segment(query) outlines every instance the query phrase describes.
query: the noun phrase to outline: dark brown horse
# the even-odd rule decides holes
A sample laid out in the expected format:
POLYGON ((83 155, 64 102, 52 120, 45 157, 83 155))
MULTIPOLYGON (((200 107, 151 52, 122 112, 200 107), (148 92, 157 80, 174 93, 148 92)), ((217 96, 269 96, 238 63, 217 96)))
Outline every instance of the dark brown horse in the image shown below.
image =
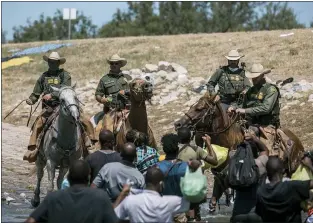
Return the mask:
MULTIPOLYGON (((226 111, 224 104, 213 102, 216 95, 209 95, 208 93, 201 97, 197 103, 190 107, 189 111, 182 117, 174 123, 176 130, 182 127, 191 127, 195 132, 195 140, 197 145, 201 147, 203 146, 202 136, 206 134, 210 135, 212 143, 218 145, 234 150, 236 149, 237 145, 244 141, 244 136, 243 127, 244 120, 241 120, 240 116, 235 114, 229 115, 226 111)), ((299 164, 304 148, 297 136, 287 129, 283 129, 283 131, 294 143, 292 151, 288 151, 284 156, 284 160, 287 176, 291 178, 291 174, 295 171, 299 164)), ((224 190, 217 189, 217 187, 222 185, 220 181, 217 185, 214 181, 213 196, 219 199, 222 195, 224 190)), ((229 159, 228 159, 218 167, 212 169, 212 172, 216 174, 221 172, 226 169, 229 159)))

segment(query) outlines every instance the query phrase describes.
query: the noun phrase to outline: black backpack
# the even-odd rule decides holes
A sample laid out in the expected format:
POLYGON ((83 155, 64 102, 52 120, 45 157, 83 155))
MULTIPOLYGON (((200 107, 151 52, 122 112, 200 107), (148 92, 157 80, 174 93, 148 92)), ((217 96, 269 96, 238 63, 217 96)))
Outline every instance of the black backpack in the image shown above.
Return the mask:
POLYGON ((228 168, 228 179, 230 188, 237 190, 243 189, 249 187, 253 185, 258 184, 259 180, 259 171, 254 159, 251 147, 249 143, 245 142, 237 146, 237 148, 236 152, 233 157, 230 158, 230 160, 228 168))

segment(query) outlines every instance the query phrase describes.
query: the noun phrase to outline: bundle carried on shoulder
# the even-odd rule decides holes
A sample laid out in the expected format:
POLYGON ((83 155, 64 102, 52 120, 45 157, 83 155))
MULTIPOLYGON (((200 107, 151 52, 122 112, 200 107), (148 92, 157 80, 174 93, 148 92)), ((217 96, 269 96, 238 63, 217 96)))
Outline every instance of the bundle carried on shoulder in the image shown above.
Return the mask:
POLYGON ((258 183, 259 179, 259 171, 254 159, 251 147, 249 143, 245 142, 237 146, 237 148, 236 152, 233 157, 230 158, 230 160, 228 168, 228 176, 229 186, 233 189, 238 190, 246 188, 254 185, 258 183))
POLYGON ((184 197, 189 201, 193 203, 198 203, 200 202, 206 197, 207 193, 207 180, 206 176, 202 173, 201 167, 199 167, 196 172, 191 172, 188 166, 186 170, 185 176, 181 178, 180 185, 181 191, 184 197))

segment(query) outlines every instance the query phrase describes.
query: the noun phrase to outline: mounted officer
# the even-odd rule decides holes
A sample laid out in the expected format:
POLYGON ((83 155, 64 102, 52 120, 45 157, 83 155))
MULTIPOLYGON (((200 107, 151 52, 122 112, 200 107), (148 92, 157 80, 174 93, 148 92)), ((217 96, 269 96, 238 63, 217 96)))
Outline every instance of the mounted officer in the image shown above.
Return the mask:
POLYGON ((233 106, 229 107, 228 112, 236 111, 236 113, 245 114, 248 122, 249 128, 257 135, 264 134, 267 139, 265 142, 270 151, 273 147, 275 142, 276 131, 280 126, 280 107, 279 102, 280 94, 279 90, 277 86, 266 82, 265 75, 271 72, 271 70, 264 69, 261 64, 253 64, 250 72, 245 73, 247 77, 252 79, 253 86, 247 91, 245 97, 243 101, 242 108, 235 107, 233 106))
MULTIPOLYGON (((99 82, 95 93, 95 97, 98 102, 104 105, 103 111, 95 115, 95 119, 96 123, 103 119, 104 115, 109 113, 111 111, 117 111, 119 114, 121 111, 130 110, 129 92, 129 88, 127 80, 131 79, 130 75, 125 75, 121 70, 127 63, 127 59, 123 58, 116 54, 114 54, 111 58, 107 59, 108 64, 110 65, 110 69, 109 73, 104 75, 99 82)), ((97 136, 97 129, 96 134, 97 136)))
MULTIPOLYGON (((29 141, 28 148, 27 152, 23 155, 23 160, 27 160, 30 162, 35 162, 38 151, 37 144, 37 139, 39 135, 42 131, 47 120, 53 113, 55 109, 59 104, 58 92, 54 92, 50 86, 60 88, 60 85, 71 86, 71 78, 70 73, 63 69, 60 69, 59 66, 65 63, 66 59, 61 57, 57 52, 53 52, 47 57, 45 54, 42 59, 47 62, 49 67, 48 71, 44 72, 37 81, 34 88, 32 93, 26 101, 27 105, 34 105, 38 101, 39 97, 43 94, 42 101, 42 110, 41 114, 37 117, 35 122, 32 128, 32 133, 29 141)), ((86 134, 85 137, 85 141, 88 145, 87 140, 90 144, 90 139, 93 139, 93 129, 91 124, 87 119, 83 119, 83 124, 89 134, 89 140, 86 134)))
POLYGON ((215 86, 218 85, 219 89, 219 95, 216 95, 215 102, 219 101, 226 105, 222 106, 228 108, 229 105, 236 104, 239 99, 240 95, 245 93, 249 88, 251 84, 245 74, 244 65, 241 69, 239 66, 239 60, 244 56, 240 56, 237 50, 231 50, 226 57, 228 61, 228 66, 222 66, 214 73, 210 79, 207 84, 207 90, 211 95, 215 93, 215 86))

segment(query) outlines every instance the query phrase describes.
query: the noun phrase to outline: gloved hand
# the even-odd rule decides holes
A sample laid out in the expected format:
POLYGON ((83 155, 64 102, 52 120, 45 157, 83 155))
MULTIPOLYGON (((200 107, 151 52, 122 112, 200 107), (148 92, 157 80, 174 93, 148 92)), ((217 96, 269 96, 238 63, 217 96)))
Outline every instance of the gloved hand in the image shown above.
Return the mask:
POLYGON ((33 105, 34 104, 32 100, 31 99, 27 99, 26 102, 28 105, 33 105))

